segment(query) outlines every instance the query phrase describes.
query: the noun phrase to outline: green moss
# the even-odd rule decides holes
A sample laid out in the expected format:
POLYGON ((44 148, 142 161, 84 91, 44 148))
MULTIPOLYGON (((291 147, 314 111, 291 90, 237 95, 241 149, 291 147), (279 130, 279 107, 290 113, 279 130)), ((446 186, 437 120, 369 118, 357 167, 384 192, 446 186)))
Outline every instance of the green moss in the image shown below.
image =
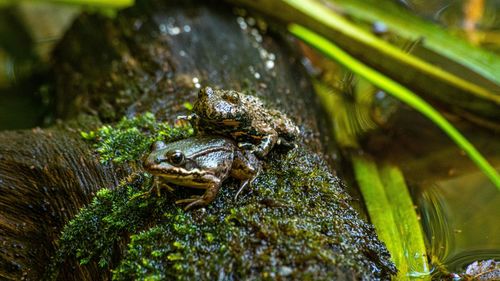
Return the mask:
POLYGON ((183 124, 178 126, 172 126, 165 122, 157 122, 153 114, 148 112, 144 114, 130 118, 125 117, 115 125, 105 125, 95 131, 81 132, 81 136, 85 139, 94 142, 94 148, 99 155, 101 162, 111 161, 118 163, 137 160, 150 146, 154 142, 158 140, 163 140, 169 142, 188 137, 193 134, 193 129, 188 125, 183 124))
POLYGON ((189 111, 192 111, 193 109, 193 105, 189 102, 184 102, 183 105, 183 107, 189 111))
POLYGON ((308 279, 335 279, 346 275, 367 280, 386 279, 395 270, 388 257, 386 250, 376 238, 372 228, 360 220, 352 208, 346 204, 349 199, 319 157, 298 148, 286 154, 273 153, 254 185, 246 190, 238 200, 233 199, 239 183, 234 180, 226 180, 217 199, 206 208, 186 212, 173 203, 180 198, 185 198, 198 191, 187 188, 180 188, 172 193, 165 192, 161 197, 141 195, 150 185, 151 179, 141 175, 116 190, 100 191, 92 203, 67 225, 60 241, 59 260, 74 256, 82 263, 95 263, 106 269, 113 269, 113 280, 171 280, 256 279, 273 280, 277 278, 308 279))

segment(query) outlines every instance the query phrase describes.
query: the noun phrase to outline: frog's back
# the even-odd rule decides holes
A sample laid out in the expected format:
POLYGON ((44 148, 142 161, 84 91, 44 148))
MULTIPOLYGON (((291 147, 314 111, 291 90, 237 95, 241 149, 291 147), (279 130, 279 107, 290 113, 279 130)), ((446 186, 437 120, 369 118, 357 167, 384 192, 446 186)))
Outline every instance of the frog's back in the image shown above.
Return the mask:
POLYGON ((232 140, 219 136, 204 136, 197 138, 190 138, 169 144, 169 150, 180 150, 184 152, 186 156, 191 157, 198 154, 202 151, 205 153, 210 152, 214 152, 219 150, 223 151, 233 151, 235 146, 232 140), (200 150, 200 146, 204 148, 203 150, 200 150))
POLYGON ((298 137, 300 132, 294 121, 285 114, 277 110, 273 109, 268 109, 265 116, 267 124, 270 124, 280 137, 285 139, 289 141, 295 141, 298 137))
POLYGON ((278 132, 279 136, 289 141, 294 141, 299 137, 300 131, 299 129, 293 121, 284 114, 283 113, 282 117, 276 125, 276 131, 278 132))

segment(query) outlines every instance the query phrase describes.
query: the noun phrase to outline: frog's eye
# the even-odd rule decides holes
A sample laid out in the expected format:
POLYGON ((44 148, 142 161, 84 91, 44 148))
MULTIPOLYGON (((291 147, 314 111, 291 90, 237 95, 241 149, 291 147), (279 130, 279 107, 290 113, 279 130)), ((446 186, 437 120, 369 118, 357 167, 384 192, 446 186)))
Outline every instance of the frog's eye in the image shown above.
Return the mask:
POLYGON ((230 102, 234 104, 238 104, 240 100, 239 95, 236 91, 230 91, 224 94, 224 98, 225 100, 230 102))
POLYGON ((210 87, 205 87, 204 90, 207 95, 212 95, 213 93, 213 89, 210 87))
POLYGON ((174 165, 181 165, 184 161, 185 158, 183 153, 181 151, 177 150, 170 152, 168 156, 170 163, 174 165))
POLYGON ((166 147, 166 144, 162 141, 157 141, 153 143, 150 148, 153 152, 153 150, 158 150, 162 149, 166 147))

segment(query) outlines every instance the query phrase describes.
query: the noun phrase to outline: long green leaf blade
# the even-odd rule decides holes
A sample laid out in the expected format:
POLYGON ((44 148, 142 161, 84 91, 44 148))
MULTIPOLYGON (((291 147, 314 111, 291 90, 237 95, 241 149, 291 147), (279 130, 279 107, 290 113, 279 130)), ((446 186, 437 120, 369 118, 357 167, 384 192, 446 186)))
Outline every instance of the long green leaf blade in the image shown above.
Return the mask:
POLYGON ((396 222, 403 246, 405 258, 408 264, 409 275, 416 277, 429 276, 430 272, 422 230, 409 192, 404 179, 403 175, 398 167, 387 163, 379 164, 379 173, 381 181, 383 185, 396 222))
POLYGON ((400 235, 396 226, 396 222, 382 183, 379 176, 376 164, 369 156, 364 156, 352 155, 351 159, 356 180, 360 189, 372 223, 375 227, 379 237, 385 244, 391 255, 392 260, 398 269, 398 280, 407 279, 408 265, 405 259, 402 241, 400 235))

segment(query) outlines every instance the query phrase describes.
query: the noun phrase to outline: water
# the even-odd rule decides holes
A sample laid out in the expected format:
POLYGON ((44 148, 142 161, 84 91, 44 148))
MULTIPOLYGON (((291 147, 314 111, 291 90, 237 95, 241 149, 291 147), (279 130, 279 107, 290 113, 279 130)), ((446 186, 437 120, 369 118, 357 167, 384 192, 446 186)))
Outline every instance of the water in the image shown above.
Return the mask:
MULTIPOLYGON (((459 272, 474 261, 490 259, 500 260, 500 192, 493 185, 452 143, 446 144, 446 137, 432 129, 431 123, 422 128, 423 133, 415 141, 416 145, 427 146, 420 151, 425 151, 422 155, 410 157, 400 162, 402 167, 409 176, 409 183, 414 189, 414 201, 418 206, 427 240, 428 249, 435 270, 444 268, 449 272, 459 272)), ((466 1, 447 1, 410 0, 406 1, 410 10, 422 16, 453 30, 460 30, 461 35, 467 29, 465 15, 466 1)), ((485 157, 500 171, 500 157, 499 133, 487 132, 469 125, 459 128, 487 156, 485 157)), ((485 0, 483 12, 475 24, 477 32, 487 34, 486 38, 493 38, 500 25, 500 2, 496 0, 485 0)), ((500 41, 488 42, 482 41, 484 47, 496 52, 500 49, 500 41)), ((472 42, 479 43, 470 33, 466 37, 472 42)), ((415 126, 410 121, 405 126, 415 126)))
MULTIPOLYGON (((392 112, 383 129, 365 136, 364 147, 379 159, 397 164, 402 170, 408 185, 411 189, 414 202, 420 215, 426 241, 428 253, 434 272, 461 272, 474 261, 490 259, 500 260, 500 192, 489 180, 453 142, 431 122, 412 110, 400 105, 396 110, 393 103, 392 112)), ((500 144, 498 134, 463 121, 454 124, 485 156, 496 168, 500 171, 500 144)))
POLYGON ((418 203, 423 225, 427 238, 429 252, 435 266, 445 265, 449 272, 458 272, 473 262, 479 260, 491 259, 500 260, 500 193, 486 177, 481 172, 474 172, 469 174, 461 175, 449 180, 437 181, 432 185, 425 187, 421 186, 422 192, 415 198, 418 203))

